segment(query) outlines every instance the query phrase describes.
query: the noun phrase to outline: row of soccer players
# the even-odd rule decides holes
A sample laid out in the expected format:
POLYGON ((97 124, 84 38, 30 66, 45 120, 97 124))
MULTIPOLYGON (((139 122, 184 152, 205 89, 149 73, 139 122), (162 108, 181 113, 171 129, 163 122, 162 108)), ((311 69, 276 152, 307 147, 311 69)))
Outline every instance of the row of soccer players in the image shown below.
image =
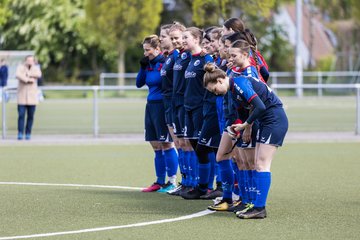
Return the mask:
POLYGON ((207 208, 212 210, 223 211, 234 211, 239 218, 266 218, 265 206, 271 180, 270 165, 277 147, 282 145, 288 126, 287 119, 281 102, 266 84, 269 77, 267 64, 257 49, 256 39, 249 29, 245 28, 243 22, 236 18, 226 20, 222 28, 214 27, 203 31, 195 27, 185 28, 182 24, 176 23, 162 26, 159 37, 155 35, 148 36, 143 40, 144 57, 140 62, 141 66, 136 83, 139 88, 146 84, 149 88, 145 116, 145 140, 149 141, 155 152, 155 167, 157 179, 155 183, 142 191, 147 192, 155 191, 166 192, 172 195, 179 195, 185 199, 211 199, 221 196, 223 197, 207 208), (182 176, 181 184, 176 187, 176 173, 179 165, 182 176), (240 199, 233 199, 234 189, 240 195, 240 199), (216 176, 217 188, 213 190, 214 176, 216 176), (173 138, 177 151, 170 140, 173 138), (165 183, 166 173, 169 181, 165 183))

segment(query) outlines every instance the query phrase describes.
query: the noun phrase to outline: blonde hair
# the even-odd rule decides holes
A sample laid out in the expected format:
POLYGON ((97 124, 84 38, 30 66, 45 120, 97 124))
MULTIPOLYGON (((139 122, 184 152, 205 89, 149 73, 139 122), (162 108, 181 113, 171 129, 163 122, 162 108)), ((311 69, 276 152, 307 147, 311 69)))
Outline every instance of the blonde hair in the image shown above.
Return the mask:
POLYGON ((208 63, 204 66, 205 74, 203 80, 203 86, 206 87, 211 83, 216 85, 218 78, 226 78, 226 73, 215 65, 214 63, 208 63))
POLYGON ((170 32, 175 31, 179 31, 184 32, 186 29, 186 27, 182 24, 178 22, 174 21, 172 25, 168 31, 170 32))

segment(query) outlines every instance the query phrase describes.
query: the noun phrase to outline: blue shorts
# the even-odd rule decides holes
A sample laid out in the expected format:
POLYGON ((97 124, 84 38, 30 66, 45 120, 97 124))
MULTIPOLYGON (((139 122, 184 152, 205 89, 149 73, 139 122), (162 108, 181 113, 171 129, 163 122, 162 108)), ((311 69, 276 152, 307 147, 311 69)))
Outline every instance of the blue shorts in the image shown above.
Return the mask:
POLYGON ((282 146, 286 133, 288 129, 288 120, 285 112, 282 107, 271 107, 273 108, 266 109, 265 113, 261 117, 259 120, 259 128, 257 136, 257 142, 265 144, 268 144, 276 146, 282 146))
POLYGON ((165 111, 165 121, 168 126, 173 126, 173 106, 172 99, 170 98, 163 98, 163 100, 165 111))
POLYGON ((203 123, 203 111, 202 107, 201 107, 188 111, 185 109, 185 121, 184 138, 189 139, 198 139, 201 133, 201 131, 203 123))
POLYGON ((217 112, 212 113, 214 114, 209 114, 206 116, 204 118, 203 124, 201 129, 201 133, 199 137, 198 142, 199 144, 215 148, 218 148, 220 143, 221 138, 219 124, 217 112))
POLYGON ((183 105, 181 105, 176 107, 175 106, 174 112, 173 123, 174 133, 177 137, 181 138, 184 137, 185 125, 185 109, 183 105))
POLYGON ((145 112, 145 141, 154 141, 171 142, 172 140, 165 122, 165 113, 164 104, 162 100, 158 101, 155 101, 147 102, 145 112))
MULTIPOLYGON (((251 141, 246 143, 245 143, 241 138, 237 144, 237 148, 238 147, 245 149, 251 148, 255 148, 256 144, 258 130, 259 128, 259 124, 258 120, 256 120, 253 122, 251 136, 251 141)), ((241 136, 243 133, 243 129, 241 132, 241 136)))

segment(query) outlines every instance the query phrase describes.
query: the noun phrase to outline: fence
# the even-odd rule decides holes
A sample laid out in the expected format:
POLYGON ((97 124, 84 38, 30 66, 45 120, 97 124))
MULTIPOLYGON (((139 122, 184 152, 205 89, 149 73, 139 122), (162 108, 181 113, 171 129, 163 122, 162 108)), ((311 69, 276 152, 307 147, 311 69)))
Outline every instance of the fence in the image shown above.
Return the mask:
MULTIPOLYGON (((87 125, 81 121, 83 120, 89 121, 89 129, 94 137, 99 137, 99 116, 103 116, 99 112, 99 101, 102 107, 108 106, 108 102, 104 103, 102 98, 98 95, 100 91, 140 91, 134 86, 125 86, 121 87, 107 86, 102 87, 98 86, 53 86, 51 87, 42 87, 43 91, 73 91, 90 91, 93 93, 88 102, 88 108, 85 112, 77 113, 83 118, 79 120, 71 112, 63 115, 59 114, 62 118, 55 117, 56 127, 56 133, 69 134, 84 133, 80 131, 76 132, 77 128, 87 125), (57 125, 58 122, 66 124, 67 132, 57 125)), ((102 118, 102 134, 110 129, 113 134, 113 126, 115 121, 116 127, 120 124, 125 126, 125 133, 141 133, 143 124, 142 121, 143 117, 142 113, 145 99, 138 99, 135 105, 130 106, 131 102, 121 101, 121 105, 128 105, 130 109, 136 108, 136 114, 129 116, 128 112, 123 113, 123 108, 119 109, 119 102, 116 102, 117 110, 115 114, 113 109, 109 110, 106 114, 106 118, 102 118), (109 123, 109 118, 116 118, 116 114, 121 116, 109 123), (118 122, 120 119, 122 122, 118 122)), ((294 122, 297 121, 298 116, 317 114, 330 116, 330 119, 322 116, 316 121, 316 129, 322 131, 330 131, 336 128, 341 131, 348 131, 352 129, 349 125, 349 121, 345 122, 348 126, 345 128, 339 128, 338 125, 344 124, 344 119, 341 112, 344 107, 341 103, 337 103, 337 109, 333 106, 336 101, 332 98, 323 97, 314 100, 316 105, 319 99, 327 98, 324 102, 328 102, 326 107, 330 112, 327 110, 322 113, 317 110, 311 109, 312 113, 309 113, 310 109, 305 109, 300 115, 294 116, 290 116, 294 122), (329 120, 331 126, 324 126, 325 120, 329 120)), ((356 89, 356 105, 355 132, 356 136, 360 134, 360 84, 324 84, 320 85, 314 84, 306 84, 299 86, 304 89, 322 88, 323 89, 356 89)), ((17 89, 11 88, 4 88, 2 106, 2 137, 4 140, 7 136, 7 104, 5 100, 5 93, 13 92, 17 89)), ((274 90, 285 89, 296 89, 299 85, 293 84, 272 84, 271 86, 274 90)), ((307 129, 313 127, 315 123, 308 120, 302 128, 294 129, 297 131, 307 131, 307 129)), ((78 104, 80 102, 69 98, 69 100, 64 108, 78 104)), ((301 106, 307 97, 297 100, 290 98, 301 106)), ((353 97, 347 97, 347 104, 354 106, 353 97)), ((353 116, 354 110, 352 107, 347 110, 347 116, 353 116)), ((12 105, 13 115, 10 119, 15 119, 15 103, 12 105)), ((46 113, 45 117, 49 114, 55 114, 58 110, 54 110, 50 113, 46 113)), ((15 127, 14 121, 11 121, 13 131, 15 127)), ((81 110, 81 106, 77 106, 77 110, 81 110)), ((322 106, 315 106, 321 109, 322 106)), ((48 119, 42 121, 45 123, 48 119)), ((146 91, 146 88, 141 89, 146 91)), ((68 111, 75 111, 73 109, 68 111)))
MULTIPOLYGON (((303 72, 303 84, 316 84, 320 87, 313 87, 307 89, 317 89, 317 96, 323 96, 323 91, 325 88, 321 87, 324 84, 351 84, 360 83, 360 71, 349 71, 347 72, 303 72)), ((112 79, 111 85, 114 85, 114 79, 123 78, 128 80, 126 84, 134 85, 137 74, 135 73, 126 73, 122 74, 114 73, 100 73, 100 87, 108 85, 106 80, 112 79)), ((271 84, 295 84, 295 72, 271 72, 269 82, 271 84)), ((289 89, 304 91, 300 84, 294 88, 284 88, 289 89)))

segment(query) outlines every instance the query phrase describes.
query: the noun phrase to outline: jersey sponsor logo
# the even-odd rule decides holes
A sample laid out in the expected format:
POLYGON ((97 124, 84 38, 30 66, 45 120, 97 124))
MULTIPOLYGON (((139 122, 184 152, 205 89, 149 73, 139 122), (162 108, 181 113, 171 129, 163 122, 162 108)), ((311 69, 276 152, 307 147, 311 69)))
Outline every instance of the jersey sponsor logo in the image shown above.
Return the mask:
POLYGON ((162 76, 166 76, 166 70, 162 69, 161 68, 160 75, 162 76))
POLYGON ((168 66, 171 62, 171 58, 169 58, 166 62, 166 63, 168 66))
POLYGON ((185 78, 195 78, 196 77, 196 73, 194 72, 185 71, 185 78))
POLYGON ((196 60, 194 63, 194 66, 198 66, 200 64, 200 60, 196 60))
POLYGON ((175 63, 173 69, 174 70, 182 70, 182 65, 180 64, 175 63))
POLYGON ((238 92, 239 90, 240 94, 243 94, 243 90, 239 87, 241 86, 238 86, 235 82, 234 85, 238 92))
POLYGON ((182 59, 186 59, 187 58, 187 54, 185 52, 181 54, 181 57, 182 59))

